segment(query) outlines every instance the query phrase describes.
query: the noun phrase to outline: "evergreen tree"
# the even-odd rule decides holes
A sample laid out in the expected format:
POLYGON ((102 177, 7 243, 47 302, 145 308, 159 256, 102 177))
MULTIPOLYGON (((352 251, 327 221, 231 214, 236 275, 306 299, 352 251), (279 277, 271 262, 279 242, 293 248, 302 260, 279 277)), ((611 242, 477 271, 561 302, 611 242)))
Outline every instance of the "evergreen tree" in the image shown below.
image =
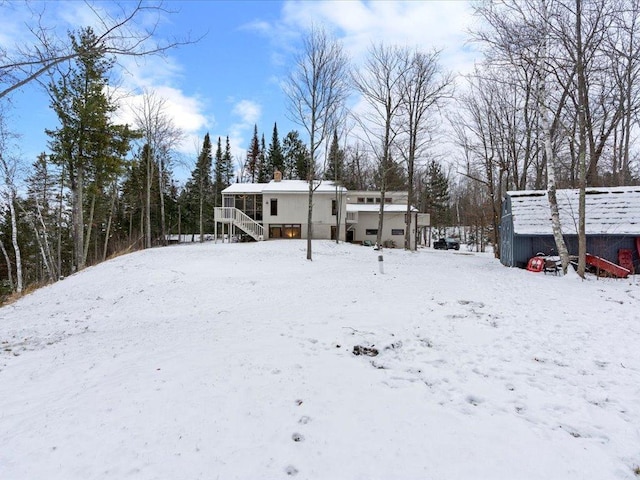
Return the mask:
POLYGON ((421 198, 421 210, 431 214, 431 225, 439 229, 446 226, 449 221, 449 185, 447 177, 442 171, 440 164, 433 159, 427 166, 424 176, 424 188, 421 198))
POLYGON ((256 182, 259 172, 259 167, 260 147, 258 135, 257 125, 254 125, 254 131, 250 146, 247 152, 247 157, 245 165, 245 172, 246 180, 252 183, 256 182))
POLYGON ((263 133, 261 140, 260 149, 258 159, 258 173, 257 182, 262 183, 269 182, 272 177, 270 172, 270 168, 267 162, 266 151, 265 139, 263 133))
POLYGON ((271 144, 269 146, 268 154, 267 156, 268 160, 267 162, 270 179, 276 170, 283 172, 284 166, 284 156, 281 144, 279 139, 277 127, 275 122, 273 131, 271 144))
POLYGON ((343 150, 339 146, 339 141, 337 132, 335 129, 327 160, 327 166, 325 170, 324 178, 327 180, 331 180, 337 183, 342 183, 345 175, 345 155, 343 150))
MULTIPOLYGON (((76 36, 70 35, 76 57, 74 65, 68 75, 64 75, 57 84, 51 84, 52 107, 58 117, 61 127, 46 132, 51 138, 52 160, 57 164, 63 166, 69 181, 72 194, 74 262, 77 269, 82 269, 86 265, 90 236, 93 228, 99 224, 95 216, 99 212, 100 204, 107 196, 105 189, 109 187, 124 166, 124 157, 129 150, 130 141, 137 136, 126 126, 112 124, 110 118, 117 107, 107 95, 107 73, 113 64, 113 59, 105 58, 102 49, 94 47, 100 43, 91 28, 85 28, 76 36), (85 225, 89 227, 85 233, 85 225)), ((96 228, 95 235, 100 232, 96 228)))
POLYGON ((226 187, 223 180, 224 174, 224 164, 223 166, 224 159, 221 142, 221 137, 218 137, 217 147, 216 151, 215 160, 214 184, 215 206, 221 206, 222 202, 221 200, 222 196, 221 192, 226 187))
POLYGON ((226 140, 225 150, 223 156, 223 160, 221 168, 222 173, 221 175, 224 188, 230 186, 233 181, 234 177, 234 170, 229 137, 227 135, 226 140))
POLYGON ((296 179, 307 180, 308 174, 309 153, 307 148, 300 138, 298 132, 294 130, 288 133, 284 139, 283 144, 283 178, 290 179, 296 179))
POLYGON ((194 219, 197 219, 197 230, 199 233, 200 242, 204 242, 204 234, 206 229, 210 228, 213 224, 213 204, 214 196, 213 183, 211 179, 211 173, 213 160, 212 155, 212 148, 208 132, 204 138, 202 148, 193 171, 190 178, 186 183, 182 198, 189 219, 192 223, 189 225, 193 228, 194 219))

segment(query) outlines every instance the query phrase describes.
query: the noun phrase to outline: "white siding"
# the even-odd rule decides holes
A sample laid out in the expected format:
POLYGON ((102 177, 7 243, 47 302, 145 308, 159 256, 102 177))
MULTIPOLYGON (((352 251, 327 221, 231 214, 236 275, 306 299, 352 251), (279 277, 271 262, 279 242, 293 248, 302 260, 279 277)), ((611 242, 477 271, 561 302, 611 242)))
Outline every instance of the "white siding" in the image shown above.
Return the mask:
MULTIPOLYGON (((308 193, 293 193, 263 192, 263 222, 268 236, 269 225, 284 225, 299 224, 301 228, 301 238, 307 238, 308 202, 308 193), (277 199, 278 203, 277 216, 271 216, 271 203, 272 199, 277 199)), ((313 198, 313 239, 331 239, 331 227, 336 225, 336 216, 332 215, 332 202, 336 194, 315 192, 313 198)), ((344 241, 344 219, 346 215, 346 206, 343 202, 341 218, 340 239, 344 241)))
MULTIPOLYGON (((390 240, 394 240, 396 248, 404 248, 405 214, 397 212, 386 212, 384 215, 383 230, 381 238, 383 242, 390 240), (402 230, 404 234, 398 235, 392 234, 392 230, 402 230)), ((354 234, 354 241, 359 242, 367 240, 374 242, 376 241, 376 235, 367 235, 366 231, 372 229, 377 231, 378 225, 378 212, 366 212, 360 211, 358 214, 358 223, 353 226, 354 234)), ((412 215, 411 235, 412 247, 414 247, 415 235, 415 223, 412 215)))

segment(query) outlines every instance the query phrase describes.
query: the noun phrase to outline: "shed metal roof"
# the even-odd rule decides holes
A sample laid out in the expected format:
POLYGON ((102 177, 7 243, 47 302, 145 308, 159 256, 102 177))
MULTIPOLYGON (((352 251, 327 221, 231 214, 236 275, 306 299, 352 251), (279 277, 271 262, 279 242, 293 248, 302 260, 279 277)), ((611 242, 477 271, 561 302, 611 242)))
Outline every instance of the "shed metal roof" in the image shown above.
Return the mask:
MULTIPOLYGON (((585 217, 587 234, 596 235, 640 235, 640 187, 588 187, 586 191, 586 204, 585 217)), ((506 193, 511 199, 511 209, 515 234, 526 235, 552 235, 552 230, 550 209, 546 191, 511 191, 506 193)), ((563 234, 577 234, 578 222, 578 207, 579 189, 558 189, 557 194, 558 205, 563 234)))

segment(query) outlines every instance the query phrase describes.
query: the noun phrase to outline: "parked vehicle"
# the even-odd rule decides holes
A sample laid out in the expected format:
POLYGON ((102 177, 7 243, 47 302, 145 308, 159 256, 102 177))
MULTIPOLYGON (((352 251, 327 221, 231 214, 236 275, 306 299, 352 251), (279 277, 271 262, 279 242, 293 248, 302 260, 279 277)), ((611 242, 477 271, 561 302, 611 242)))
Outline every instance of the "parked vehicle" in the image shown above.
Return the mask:
POLYGON ((459 250, 460 248, 460 244, 458 240, 454 238, 442 238, 435 241, 433 245, 433 249, 442 249, 446 250, 450 249, 459 250))

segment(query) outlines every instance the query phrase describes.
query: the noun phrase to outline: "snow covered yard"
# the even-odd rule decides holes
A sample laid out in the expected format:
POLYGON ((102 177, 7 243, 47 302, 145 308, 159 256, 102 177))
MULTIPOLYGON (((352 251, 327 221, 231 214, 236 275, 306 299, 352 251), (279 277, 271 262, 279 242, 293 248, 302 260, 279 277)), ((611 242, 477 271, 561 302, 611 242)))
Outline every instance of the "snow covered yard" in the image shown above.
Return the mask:
POLYGON ((490 255, 445 251, 384 250, 384 276, 378 273, 377 252, 367 247, 314 241, 314 262, 305 261, 305 241, 272 241, 253 244, 184 245, 126 255, 87 270, 0 309, 0 479, 30 479, 346 479, 636 479, 640 458, 640 279, 582 281, 505 268, 490 255), (378 349, 376 357, 353 355, 355 345, 378 349))

